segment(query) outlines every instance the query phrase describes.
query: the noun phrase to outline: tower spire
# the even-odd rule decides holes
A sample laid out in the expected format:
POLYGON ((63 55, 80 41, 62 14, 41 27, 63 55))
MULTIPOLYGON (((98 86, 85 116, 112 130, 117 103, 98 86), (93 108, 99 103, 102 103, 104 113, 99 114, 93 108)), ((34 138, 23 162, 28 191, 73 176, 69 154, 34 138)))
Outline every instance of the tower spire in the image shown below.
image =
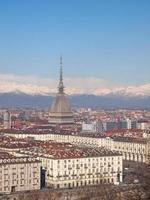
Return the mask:
POLYGON ((60 57, 60 82, 63 81, 63 70, 62 67, 63 69, 62 64, 62 54, 60 57))
POLYGON ((62 58, 62 54, 60 57, 60 76, 58 89, 60 94, 63 94, 64 92, 63 79, 63 69, 62 58))

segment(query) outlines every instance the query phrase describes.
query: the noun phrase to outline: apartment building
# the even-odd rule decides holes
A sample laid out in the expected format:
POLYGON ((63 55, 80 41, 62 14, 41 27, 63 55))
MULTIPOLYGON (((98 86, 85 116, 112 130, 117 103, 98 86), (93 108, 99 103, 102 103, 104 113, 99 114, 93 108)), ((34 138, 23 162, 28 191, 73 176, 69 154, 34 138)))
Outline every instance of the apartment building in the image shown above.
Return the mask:
POLYGON ((150 160, 150 142, 149 138, 139 138, 135 137, 119 136, 113 137, 95 136, 88 134, 84 133, 80 133, 76 135, 66 134, 55 134, 57 133, 51 134, 53 133, 47 134, 10 134, 9 132, 9 135, 14 136, 18 138, 22 138, 31 137, 31 135, 34 139, 39 140, 45 141, 52 140, 58 142, 63 142, 67 143, 68 142, 77 145, 83 145, 91 147, 104 147, 111 150, 116 151, 117 151, 123 154, 123 159, 126 160, 136 161, 141 162, 148 163, 150 160))
POLYGON ((41 162, 33 158, 23 157, 16 157, 6 152, 4 152, 0 151, 0 193, 7 193, 19 191, 33 190, 37 190, 40 189, 40 178, 41 162))
POLYGON ((125 160, 129 160, 134 161, 148 163, 150 162, 150 141, 149 141, 146 139, 139 138, 123 137, 114 137, 113 140, 113 146, 112 144, 111 149, 119 152, 123 155, 123 159, 125 160))
POLYGON ((46 172, 46 185, 55 188, 61 188, 76 187, 88 185, 95 185, 103 183, 117 183, 122 182, 122 154, 109 150, 105 148, 93 148, 85 146, 79 146, 68 143, 64 143, 48 142, 41 141, 38 150, 34 147, 29 149, 23 150, 23 148, 20 152, 21 154, 33 156, 37 158, 42 162, 42 166, 46 172))

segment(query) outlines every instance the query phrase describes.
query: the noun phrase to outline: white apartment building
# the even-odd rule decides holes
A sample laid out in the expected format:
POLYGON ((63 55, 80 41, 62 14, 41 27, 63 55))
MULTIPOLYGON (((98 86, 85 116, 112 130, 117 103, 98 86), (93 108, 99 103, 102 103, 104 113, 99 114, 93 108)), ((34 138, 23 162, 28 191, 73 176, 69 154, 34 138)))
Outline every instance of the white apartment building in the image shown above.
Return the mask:
POLYGON ((150 141, 147 137, 146 139, 142 138, 136 139, 137 138, 127 137, 119 137, 119 136, 114 138, 99 136, 100 137, 95 137, 91 135, 87 134, 70 135, 60 134, 11 134, 10 133, 6 135, 10 135, 19 138, 33 137, 37 140, 41 140, 43 141, 52 140, 58 142, 68 142, 73 144, 89 146, 90 147, 104 147, 114 151, 117 151, 123 154, 123 159, 125 160, 129 160, 141 162, 149 162, 150 152, 150 141))
POLYGON ((21 157, 15 157, 10 154, 6 152, 0 152, 0 193, 7 193, 19 191, 34 190, 36 190, 40 189, 40 178, 41 162, 33 158, 21 157))
POLYGON ((42 166, 46 171, 46 182, 47 186, 54 188, 65 188, 78 187, 88 185, 96 185, 104 183, 110 183, 114 184, 122 182, 122 154, 108 150, 104 148, 94 148, 72 145, 68 143, 42 143, 41 141, 40 149, 38 152, 33 148, 25 151, 21 150, 20 154, 21 153, 28 155, 29 154, 35 156, 42 162, 42 166))
POLYGON ((114 139, 113 137, 113 142, 111 148, 111 149, 119 152, 123 155, 123 159, 125 160, 129 160, 134 161, 148 163, 150 162, 150 141, 149 141, 145 139, 140 139, 128 137, 115 137, 114 139))
POLYGON ((118 154, 110 154, 106 152, 106 153, 103 154, 95 157, 91 155, 90 157, 84 157, 72 158, 74 157, 66 158, 41 158, 42 164, 45 167, 46 171, 46 181, 47 185, 56 188, 66 188, 83 186, 88 185, 95 185, 103 183, 117 183, 122 182, 122 156, 118 154))

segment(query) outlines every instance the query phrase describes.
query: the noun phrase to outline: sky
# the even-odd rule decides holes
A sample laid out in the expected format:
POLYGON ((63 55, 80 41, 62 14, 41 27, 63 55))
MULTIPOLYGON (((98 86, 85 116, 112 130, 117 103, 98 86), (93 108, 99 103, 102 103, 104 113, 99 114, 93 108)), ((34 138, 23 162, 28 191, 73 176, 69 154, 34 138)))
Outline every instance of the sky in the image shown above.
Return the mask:
POLYGON ((21 0, 0 0, 0 74, 5 76, 10 75, 24 77, 36 76, 42 79, 57 79, 59 70, 59 58, 61 54, 63 55, 64 77, 75 80, 84 79, 88 81, 89 78, 109 81, 113 83, 125 85, 141 85, 150 83, 150 0, 21 0))

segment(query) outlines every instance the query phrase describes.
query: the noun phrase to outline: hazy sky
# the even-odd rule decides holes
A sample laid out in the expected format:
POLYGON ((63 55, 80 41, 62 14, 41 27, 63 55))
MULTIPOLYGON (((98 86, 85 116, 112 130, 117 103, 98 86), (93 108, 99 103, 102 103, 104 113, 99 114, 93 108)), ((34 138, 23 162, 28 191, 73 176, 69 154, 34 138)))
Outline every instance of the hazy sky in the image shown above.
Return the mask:
POLYGON ((141 84, 150 82, 150 0, 0 0, 0 74, 31 75, 35 75, 44 78, 55 78, 58 76, 59 56, 62 52, 63 55, 65 76, 71 78, 94 77, 100 79, 116 81, 125 84, 141 84))

